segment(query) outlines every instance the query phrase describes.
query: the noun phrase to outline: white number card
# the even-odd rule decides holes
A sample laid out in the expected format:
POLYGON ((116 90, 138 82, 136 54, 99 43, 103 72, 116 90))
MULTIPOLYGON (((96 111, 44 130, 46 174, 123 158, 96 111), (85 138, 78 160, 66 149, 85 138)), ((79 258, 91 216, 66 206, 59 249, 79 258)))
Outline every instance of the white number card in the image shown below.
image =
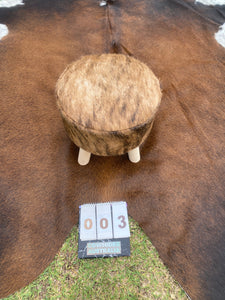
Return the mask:
POLYGON ((112 212, 114 228, 114 238, 121 238, 130 237, 129 223, 128 220, 127 207, 125 202, 116 202, 112 204, 112 212))
POLYGON ((96 240, 97 236, 96 235, 96 209, 95 205, 91 204, 86 204, 88 205, 82 205, 82 209, 80 211, 80 225, 81 223, 80 230, 80 239, 83 240, 96 240))
POLYGON ((93 257, 112 256, 130 255, 130 233, 128 215, 126 202, 120 201, 120 202, 85 204, 80 206, 79 233, 79 247, 78 254, 79 258, 93 257))
POLYGON ((111 207, 110 203, 98 203, 100 204, 96 204, 96 214, 97 232, 97 239, 112 239, 113 237, 112 221, 111 212, 111 207))

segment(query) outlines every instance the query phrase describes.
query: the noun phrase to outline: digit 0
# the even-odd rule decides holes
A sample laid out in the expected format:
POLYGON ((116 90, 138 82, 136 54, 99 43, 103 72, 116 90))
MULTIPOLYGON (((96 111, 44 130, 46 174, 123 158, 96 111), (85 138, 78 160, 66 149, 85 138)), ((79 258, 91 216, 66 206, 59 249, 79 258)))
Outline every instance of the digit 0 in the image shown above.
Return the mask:
POLYGON ((100 226, 102 229, 106 229, 108 226, 108 220, 106 218, 102 218, 100 221, 100 226))
POLYGON ((121 228, 122 229, 126 227, 125 216, 122 215, 117 218, 121 220, 121 224, 119 226, 118 224, 119 228, 121 228))
POLYGON ((93 224, 91 219, 85 219, 84 224, 85 229, 90 230, 91 229, 93 224))

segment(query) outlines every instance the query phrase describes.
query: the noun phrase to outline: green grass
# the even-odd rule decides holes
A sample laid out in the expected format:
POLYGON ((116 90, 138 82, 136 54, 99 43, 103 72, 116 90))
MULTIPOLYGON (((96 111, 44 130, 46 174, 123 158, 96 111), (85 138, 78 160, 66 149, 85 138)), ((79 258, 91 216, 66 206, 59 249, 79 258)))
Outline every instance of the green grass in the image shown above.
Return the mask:
POLYGON ((123 300, 132 299, 187 299, 185 293, 173 279, 159 257, 157 252, 147 237, 143 232, 135 221, 130 218, 131 242, 131 256, 127 257, 88 259, 78 259, 77 255, 78 245, 78 228, 74 227, 55 259, 47 269, 33 283, 5 299, 9 300, 44 299, 48 300, 65 299, 119 299, 123 300))

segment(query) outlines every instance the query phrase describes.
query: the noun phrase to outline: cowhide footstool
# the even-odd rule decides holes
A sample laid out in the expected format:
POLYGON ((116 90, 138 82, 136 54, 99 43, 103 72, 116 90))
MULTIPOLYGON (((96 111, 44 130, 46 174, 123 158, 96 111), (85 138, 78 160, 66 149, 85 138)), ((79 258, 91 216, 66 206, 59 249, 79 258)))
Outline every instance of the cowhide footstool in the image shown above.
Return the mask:
POLYGON ((102 156, 121 155, 128 152, 129 159, 133 162, 138 162, 140 159, 139 145, 145 140, 151 130, 155 114, 159 106, 161 99, 161 92, 159 82, 155 75, 146 65, 135 58, 119 54, 103 54, 101 55, 95 55, 85 56, 69 65, 61 75, 56 85, 57 103, 60 110, 66 131, 72 141, 80 148, 78 159, 79 164, 86 165, 90 159, 91 153, 102 156))

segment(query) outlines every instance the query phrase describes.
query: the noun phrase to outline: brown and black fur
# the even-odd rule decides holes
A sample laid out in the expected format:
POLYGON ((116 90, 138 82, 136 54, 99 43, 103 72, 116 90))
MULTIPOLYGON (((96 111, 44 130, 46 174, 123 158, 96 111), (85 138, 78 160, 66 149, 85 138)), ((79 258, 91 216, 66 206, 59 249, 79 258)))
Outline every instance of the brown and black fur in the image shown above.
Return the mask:
POLYGON ((68 118, 68 116, 66 119, 62 113, 63 122, 67 133, 71 140, 79 147, 95 155, 108 156, 122 155, 135 148, 141 145, 145 140, 148 136, 151 130, 154 121, 150 119, 150 121, 135 127, 120 131, 96 131, 92 129, 82 128, 68 118))
POLYGON ((136 219, 156 247, 161 257, 173 275, 193 300, 223 300, 225 296, 225 202, 225 122, 224 79, 225 75, 224 50, 214 39, 214 34, 222 23, 224 8, 211 8, 206 10, 192 1, 170 0, 119 0, 104 8, 98 6, 97 2, 91 0, 61 1, 27 1, 24 7, 0 10, 0 22, 7 24, 11 33, 0 42, 0 94, 1 100, 0 155, 1 159, 0 188, 0 297, 4 297, 26 285, 34 279, 49 265, 74 224, 78 223, 78 206, 84 202, 127 201, 129 214, 136 219), (108 53, 116 51, 133 56, 147 64, 161 81, 163 98, 151 132, 141 150, 142 158, 139 164, 131 164, 125 156, 105 157, 94 156, 86 168, 76 164, 78 150, 67 136, 55 100, 55 85, 58 78, 68 64, 84 55, 108 53))
POLYGON ((149 134, 153 120, 161 102, 161 93, 159 81, 150 69, 146 65, 134 58, 126 55, 118 54, 87 55, 69 65, 62 74, 57 82, 56 87, 57 104, 62 115, 63 121, 68 135, 77 146, 93 154, 106 156, 111 155, 119 155, 124 154, 142 144, 149 134))

